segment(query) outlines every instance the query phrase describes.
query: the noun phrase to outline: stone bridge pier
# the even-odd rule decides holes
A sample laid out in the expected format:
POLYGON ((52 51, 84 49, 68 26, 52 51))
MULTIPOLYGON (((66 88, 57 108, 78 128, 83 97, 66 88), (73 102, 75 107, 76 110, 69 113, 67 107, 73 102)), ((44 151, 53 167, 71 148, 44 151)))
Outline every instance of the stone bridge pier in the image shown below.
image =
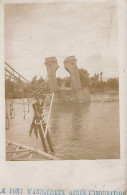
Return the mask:
POLYGON ((64 65, 66 70, 70 73, 71 81, 72 89, 76 90, 80 88, 81 88, 81 84, 78 70, 77 65, 77 59, 75 59, 75 56, 69 56, 71 57, 67 57, 64 61, 64 65))
POLYGON ((66 70, 70 73, 71 80, 72 90, 72 97, 74 101, 88 102, 90 101, 90 97, 88 88, 82 88, 80 80, 79 73, 77 65, 77 58, 76 60, 75 56, 71 56, 67 57, 64 61, 64 66, 66 70))
POLYGON ((47 70, 48 78, 49 90, 54 92, 57 91, 58 85, 57 87, 56 72, 59 66, 58 67, 58 63, 56 57, 47 57, 49 58, 45 58, 45 63, 47 70))

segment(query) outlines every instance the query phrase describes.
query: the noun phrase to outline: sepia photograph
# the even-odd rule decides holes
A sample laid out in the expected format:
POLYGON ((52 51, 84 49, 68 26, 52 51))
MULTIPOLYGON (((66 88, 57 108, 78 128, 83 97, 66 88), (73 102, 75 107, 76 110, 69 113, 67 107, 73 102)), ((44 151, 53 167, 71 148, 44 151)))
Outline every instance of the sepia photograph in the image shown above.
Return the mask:
POLYGON ((93 160, 120 159, 120 122, 119 99, 119 81, 118 18, 118 6, 116 1, 93 2, 86 1, 82 2, 31 3, 5 4, 4 8, 5 60, 4 64, 5 74, 5 108, 6 157, 6 161, 33 161, 56 160, 93 160))

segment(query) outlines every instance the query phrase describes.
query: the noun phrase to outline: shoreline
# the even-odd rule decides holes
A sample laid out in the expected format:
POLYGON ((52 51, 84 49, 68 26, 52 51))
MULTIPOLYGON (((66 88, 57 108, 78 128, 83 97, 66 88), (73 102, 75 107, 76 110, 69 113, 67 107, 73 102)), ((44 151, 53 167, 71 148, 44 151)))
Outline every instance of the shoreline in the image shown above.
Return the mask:
MULTIPOLYGON (((99 90, 91 89, 90 88, 89 93, 90 95, 97 94, 106 94, 115 95, 119 95, 119 90, 111 90, 107 89, 103 90, 97 89, 99 90)), ((30 97, 30 94, 26 94, 25 96, 24 94, 24 98, 22 95, 22 97, 17 95, 16 97, 5 97, 5 100, 14 99, 24 99, 22 98, 27 99, 25 98, 31 99, 32 97, 32 99, 36 97, 33 97, 32 93, 30 97)))

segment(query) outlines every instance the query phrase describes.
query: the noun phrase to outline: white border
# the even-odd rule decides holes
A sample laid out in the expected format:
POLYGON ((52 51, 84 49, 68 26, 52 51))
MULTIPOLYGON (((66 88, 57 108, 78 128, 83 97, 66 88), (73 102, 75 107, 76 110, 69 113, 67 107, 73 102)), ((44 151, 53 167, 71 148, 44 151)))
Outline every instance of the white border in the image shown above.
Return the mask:
MULTIPOLYGON (((121 156, 120 160, 95 160, 61 161, 26 162, 7 162, 3 159, 5 159, 5 126, 4 122, 5 118, 4 77, 4 3, 35 3, 58 2, 88 2, 88 0, 84 1, 64 0, 59 1, 47 0, 9 0, 3 1, 1 0, 0 3, 0 187, 6 187, 8 192, 9 187, 21 187, 25 188, 29 187, 42 188, 63 189, 66 191, 73 189, 96 190, 126 190, 127 186, 126 169, 126 162, 127 151, 126 153, 127 131, 126 133, 127 127, 126 119, 127 113, 127 102, 126 104, 127 96, 127 89, 126 85, 127 81, 127 71, 125 47, 127 42, 125 38, 126 33, 125 30, 127 26, 125 26, 125 12, 127 1, 121 0, 117 1, 119 10, 119 66, 120 88, 120 128, 121 156)), ((107 2, 106 0, 102 1, 98 1, 92 0, 91 2, 107 2)))

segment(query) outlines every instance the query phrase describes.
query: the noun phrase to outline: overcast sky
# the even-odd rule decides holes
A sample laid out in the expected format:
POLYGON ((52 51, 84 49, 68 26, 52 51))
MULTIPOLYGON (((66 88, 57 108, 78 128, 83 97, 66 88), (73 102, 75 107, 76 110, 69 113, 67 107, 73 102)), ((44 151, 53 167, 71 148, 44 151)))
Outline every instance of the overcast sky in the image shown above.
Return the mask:
POLYGON ((54 3, 32 4, 11 4, 5 5, 5 60, 29 80, 35 75, 46 77, 46 67, 44 63, 46 57, 56 56, 60 68, 57 71, 57 76, 62 77, 70 75, 64 68, 63 60, 68 56, 75 55, 78 67, 81 68, 87 69, 91 76, 95 73, 103 72, 104 77, 118 77, 118 42, 117 7, 116 3, 90 3, 54 3))

